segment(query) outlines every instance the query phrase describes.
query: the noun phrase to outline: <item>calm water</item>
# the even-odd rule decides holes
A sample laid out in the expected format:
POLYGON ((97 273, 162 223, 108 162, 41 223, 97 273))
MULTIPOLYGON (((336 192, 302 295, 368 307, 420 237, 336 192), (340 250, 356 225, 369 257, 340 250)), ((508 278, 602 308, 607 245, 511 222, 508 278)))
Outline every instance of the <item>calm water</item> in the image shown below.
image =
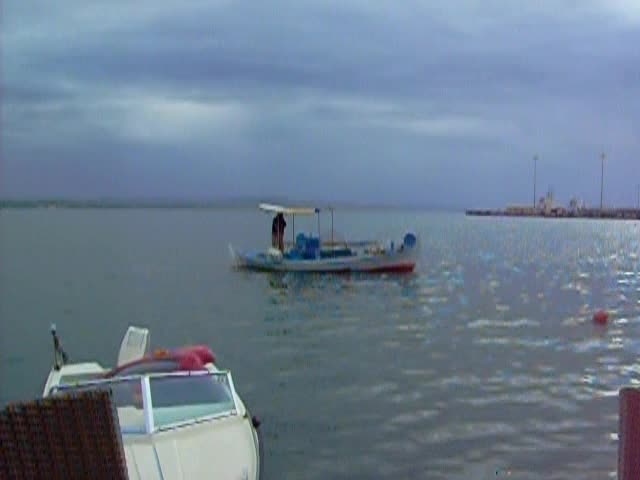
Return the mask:
MULTIPOLYGON (((97 359, 104 364, 114 363, 121 338, 129 323, 150 327, 153 346, 178 346, 194 342, 211 344, 222 366, 232 370, 237 388, 252 410, 263 419, 267 478, 315 478, 598 479, 616 476, 617 389, 639 379, 640 323, 639 223, 627 222, 567 221, 466 218, 462 215, 407 212, 343 212, 336 215, 336 228, 351 238, 401 236, 406 226, 420 233, 424 252, 416 275, 379 277, 356 276, 308 277, 231 272, 227 244, 231 241, 242 247, 261 246, 270 241, 270 218, 251 211, 127 210, 33 210, 0 212, 0 403, 39 395, 52 358, 49 324, 56 321, 64 345, 73 360, 97 359), (589 319, 594 309, 603 307, 614 313, 609 328, 595 328, 589 319)), ((299 220, 297 227, 314 227, 299 220)))

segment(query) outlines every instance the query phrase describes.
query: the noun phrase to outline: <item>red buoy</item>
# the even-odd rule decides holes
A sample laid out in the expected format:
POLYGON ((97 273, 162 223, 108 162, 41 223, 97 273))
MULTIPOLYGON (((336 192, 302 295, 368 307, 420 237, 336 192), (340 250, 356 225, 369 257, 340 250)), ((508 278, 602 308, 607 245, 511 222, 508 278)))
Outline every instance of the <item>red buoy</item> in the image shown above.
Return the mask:
POLYGON ((593 316, 593 322, 600 325, 606 325, 608 321, 609 315, 605 310, 598 310, 593 316))
POLYGON ((195 371, 204 369, 204 364, 198 356, 194 353, 189 352, 184 354, 180 356, 178 362, 180 370, 185 371, 195 371))

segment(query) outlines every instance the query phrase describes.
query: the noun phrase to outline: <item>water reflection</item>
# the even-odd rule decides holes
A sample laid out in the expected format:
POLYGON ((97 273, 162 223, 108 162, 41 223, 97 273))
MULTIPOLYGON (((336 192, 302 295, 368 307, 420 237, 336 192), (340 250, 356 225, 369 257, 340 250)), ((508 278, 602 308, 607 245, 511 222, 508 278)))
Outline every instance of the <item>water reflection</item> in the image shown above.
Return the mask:
POLYGON ((0 363, 8 389, 0 389, 0 399, 32 396, 40 390, 42 377, 24 374, 50 364, 48 337, 33 337, 48 314, 65 321, 68 348, 109 363, 127 323, 134 320, 151 327, 159 346, 207 340, 233 374, 243 398, 264 420, 267 478, 501 478, 511 472, 511 478, 608 478, 616 465, 617 388, 640 382, 640 287, 638 227, 629 222, 473 219, 458 215, 400 213, 353 216, 348 237, 368 236, 396 221, 414 225, 422 234, 423 255, 415 275, 310 275, 229 271, 229 256, 210 247, 227 242, 217 225, 228 225, 223 234, 246 239, 262 238, 238 213, 207 212, 195 217, 185 212, 124 212, 35 212, 0 217, 3 236, 2 274, 8 279, 0 290, 0 304, 8 322, 0 363), (601 307, 612 314, 608 327, 594 326, 591 317, 601 307), (164 237, 149 233, 173 224, 180 226, 164 237), (98 232, 87 243, 86 231, 98 232), (112 232, 132 232, 127 237, 112 232))
POLYGON ((373 291, 385 291, 392 290, 407 299, 416 299, 421 277, 417 273, 401 274, 370 274, 366 273, 332 274, 285 272, 269 272, 265 273, 255 272, 254 275, 264 276, 272 292, 279 294, 286 292, 291 296, 310 294, 310 292, 338 294, 357 290, 363 293, 373 293, 373 291))

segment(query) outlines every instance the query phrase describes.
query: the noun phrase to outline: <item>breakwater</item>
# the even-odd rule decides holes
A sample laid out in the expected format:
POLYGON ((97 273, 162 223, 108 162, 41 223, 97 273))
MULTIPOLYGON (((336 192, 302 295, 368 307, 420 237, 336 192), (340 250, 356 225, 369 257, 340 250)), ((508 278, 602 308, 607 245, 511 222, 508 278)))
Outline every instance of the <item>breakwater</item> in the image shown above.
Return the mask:
POLYGON ((611 208, 607 209, 591 208, 586 208, 575 210, 569 210, 562 208, 556 208, 548 210, 536 209, 525 210, 519 209, 507 209, 503 210, 487 209, 470 209, 465 211, 466 215, 473 216, 499 216, 522 217, 564 218, 583 218, 606 219, 640 219, 640 209, 636 208, 611 208))

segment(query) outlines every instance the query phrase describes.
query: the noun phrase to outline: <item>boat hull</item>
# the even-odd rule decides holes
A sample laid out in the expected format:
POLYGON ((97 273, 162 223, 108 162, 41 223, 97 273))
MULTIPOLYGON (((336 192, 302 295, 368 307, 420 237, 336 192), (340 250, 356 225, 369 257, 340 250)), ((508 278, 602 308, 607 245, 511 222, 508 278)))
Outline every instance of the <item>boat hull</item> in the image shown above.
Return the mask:
POLYGON ((354 272, 373 273, 409 273, 414 270, 417 262, 418 248, 413 247, 398 251, 373 255, 357 255, 346 257, 311 259, 289 259, 270 255, 263 253, 237 253, 231 248, 232 256, 234 263, 237 268, 259 271, 279 272, 330 273, 350 273, 354 272))

